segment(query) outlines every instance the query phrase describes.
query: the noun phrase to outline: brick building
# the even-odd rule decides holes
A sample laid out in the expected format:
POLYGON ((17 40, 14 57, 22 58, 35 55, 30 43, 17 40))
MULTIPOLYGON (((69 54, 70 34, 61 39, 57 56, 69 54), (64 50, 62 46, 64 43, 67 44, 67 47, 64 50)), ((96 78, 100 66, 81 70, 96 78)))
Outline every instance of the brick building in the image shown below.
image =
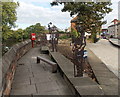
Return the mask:
POLYGON ((71 21, 71 31, 72 29, 76 31, 77 31, 76 28, 76 23, 74 22, 77 22, 77 17, 74 17, 71 21))

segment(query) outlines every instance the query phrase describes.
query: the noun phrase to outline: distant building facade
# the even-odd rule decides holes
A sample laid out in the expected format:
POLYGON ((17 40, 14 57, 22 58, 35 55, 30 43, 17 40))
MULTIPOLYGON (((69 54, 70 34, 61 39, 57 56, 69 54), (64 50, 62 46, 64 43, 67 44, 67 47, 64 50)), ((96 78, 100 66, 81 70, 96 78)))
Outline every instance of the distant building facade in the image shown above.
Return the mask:
POLYGON ((110 37, 119 38, 120 38, 120 34, 119 36, 120 30, 120 21, 116 19, 115 19, 111 22, 114 22, 114 24, 109 26, 108 28, 108 32, 110 36, 110 37))
POLYGON ((118 32, 118 37, 120 40, 120 24, 119 22, 117 26, 118 32))
POLYGON ((108 29, 102 29, 102 33, 108 33, 108 29))

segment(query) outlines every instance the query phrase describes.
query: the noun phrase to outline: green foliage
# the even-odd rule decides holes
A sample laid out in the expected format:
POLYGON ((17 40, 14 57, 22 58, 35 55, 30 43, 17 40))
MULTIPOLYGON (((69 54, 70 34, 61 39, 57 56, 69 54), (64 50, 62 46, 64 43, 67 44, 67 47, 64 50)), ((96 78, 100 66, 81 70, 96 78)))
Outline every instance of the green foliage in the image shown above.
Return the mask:
MULTIPOLYGON (((64 6, 62 10, 60 11, 65 12, 67 11, 70 12, 70 16, 76 15, 77 17, 77 21, 76 23, 75 21, 76 25, 81 25, 82 27, 84 32, 92 31, 91 32, 91 33, 95 33, 99 32, 99 28, 100 29, 102 25, 106 23, 106 21, 102 21, 102 20, 105 16, 107 14, 113 10, 109 7, 113 4, 110 2, 95 2, 97 3, 91 2, 66 2, 68 3, 64 2, 60 3, 61 2, 52 2, 51 4, 52 6, 60 4, 64 4, 64 6), (94 23, 94 27, 93 25, 94 23)), ((79 36, 82 31, 80 32, 78 32, 72 31, 72 34, 76 36, 75 37, 79 36)))
POLYGON ((63 31, 59 31, 59 33, 66 33, 63 31))
POLYGON ((11 37, 12 33, 11 28, 16 26, 15 23, 15 22, 17 19, 16 13, 16 9, 19 5, 19 3, 11 2, 1 2, 2 6, 2 31, 3 33, 2 34, 3 38, 2 36, 3 40, 6 40, 11 37))
POLYGON ((72 35, 77 38, 79 35, 79 33, 73 29, 72 28, 71 33, 72 35))
POLYGON ((14 32, 14 38, 18 40, 19 41, 25 39, 29 39, 30 37, 31 32, 32 33, 36 33, 36 35, 38 35, 42 33, 46 33, 47 31, 43 25, 42 27, 40 23, 36 23, 35 25, 32 25, 23 30, 22 29, 18 29, 18 30, 14 32))
POLYGON ((65 35, 59 37, 59 39, 67 39, 71 37, 69 36, 65 34, 65 35))
POLYGON ((12 46, 12 44, 16 43, 20 41, 20 42, 24 40, 25 39, 31 38, 30 37, 30 33, 36 33, 38 36, 38 34, 48 32, 43 25, 42 27, 40 23, 34 24, 36 25, 31 25, 31 26, 26 28, 25 30, 21 29, 19 29, 16 31, 11 30, 11 28, 15 28, 16 26, 15 21, 16 23, 17 18, 17 14, 16 10, 19 5, 18 1, 17 3, 13 2, 1 2, 0 5, 1 8, 2 6, 2 9, 0 9, 0 12, 2 12, 0 19, 1 19, 2 16, 2 26, 0 24, 0 29, 2 28, 2 33, 3 31, 2 36, 3 44, 12 46))
POLYGON ((3 40, 6 40, 12 36, 12 30, 9 29, 11 28, 7 26, 4 26, 4 28, 1 28, 6 30, 2 33, 2 36, 3 40))
POLYGON ((63 34, 68 32, 62 31, 58 31, 58 33, 63 34))
POLYGON ((17 8, 19 4, 14 2, 2 2, 2 25, 4 26, 15 27, 15 21, 17 20, 16 13, 16 8, 17 8))
POLYGON ((48 31, 46 31, 44 26, 40 26, 42 25, 39 23, 34 24, 36 25, 31 25, 31 26, 26 28, 25 31, 26 34, 29 35, 31 34, 29 33, 36 33, 36 35, 38 35, 42 33, 46 33, 48 31))
POLYGON ((16 32, 15 30, 13 36, 16 40, 21 41, 23 40, 24 33, 22 29, 18 29, 16 32))
POLYGON ((48 31, 44 29, 46 28, 43 26, 42 27, 40 23, 36 23, 38 24, 32 25, 28 27, 24 30, 23 29, 19 29, 15 31, 11 30, 11 27, 6 26, 7 28, 4 27, 3 29, 7 30, 3 33, 3 39, 4 37, 3 42, 9 42, 6 40, 10 40, 10 38, 14 40, 16 42, 20 42, 26 39, 29 39, 30 38, 30 34, 32 33, 36 33, 36 35, 39 35, 40 33, 44 33, 48 31))

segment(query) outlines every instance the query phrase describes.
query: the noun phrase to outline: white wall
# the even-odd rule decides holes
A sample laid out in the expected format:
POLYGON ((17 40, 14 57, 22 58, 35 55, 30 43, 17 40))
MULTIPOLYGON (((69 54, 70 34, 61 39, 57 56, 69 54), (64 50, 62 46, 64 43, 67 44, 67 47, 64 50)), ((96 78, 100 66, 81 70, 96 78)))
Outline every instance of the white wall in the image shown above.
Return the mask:
POLYGON ((110 35, 115 35, 115 27, 113 26, 108 28, 108 33, 110 33, 110 35))

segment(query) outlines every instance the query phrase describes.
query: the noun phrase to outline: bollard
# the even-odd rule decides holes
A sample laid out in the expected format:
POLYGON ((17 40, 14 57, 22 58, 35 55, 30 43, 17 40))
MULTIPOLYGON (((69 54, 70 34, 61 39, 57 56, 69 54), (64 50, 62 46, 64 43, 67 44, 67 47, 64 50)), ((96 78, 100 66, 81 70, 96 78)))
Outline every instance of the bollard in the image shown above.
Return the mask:
POLYGON ((40 58, 37 57, 37 63, 40 63, 40 58))
POLYGON ((52 69, 52 73, 57 73, 57 64, 53 66, 52 69))

